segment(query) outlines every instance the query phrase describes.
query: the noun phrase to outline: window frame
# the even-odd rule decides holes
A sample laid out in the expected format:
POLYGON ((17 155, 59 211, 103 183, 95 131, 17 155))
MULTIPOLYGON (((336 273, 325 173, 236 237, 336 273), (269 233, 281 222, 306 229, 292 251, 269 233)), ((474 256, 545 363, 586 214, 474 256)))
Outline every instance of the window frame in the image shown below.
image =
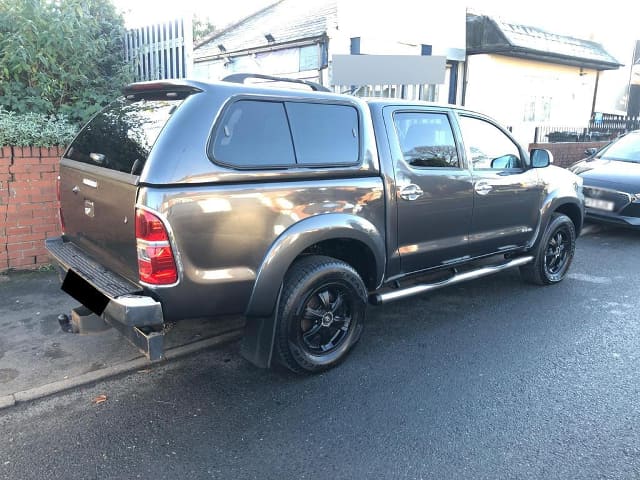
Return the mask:
POLYGON ((466 162, 466 158, 461 155, 462 147, 459 140, 459 134, 456 121, 452 116, 452 110, 432 108, 413 108, 402 108, 394 109, 391 113, 392 126, 395 134, 395 141, 397 149, 400 154, 399 158, 409 169, 417 171, 446 171, 451 170, 456 171, 465 170, 467 167, 466 162), (418 166, 410 164, 405 158, 401 143, 396 121, 396 115, 405 113, 430 114, 442 115, 447 119, 454 142, 458 163, 458 167, 450 166, 445 167, 425 166, 418 166))
POLYGON ((217 113, 208 137, 206 145, 206 155, 211 162, 224 168, 236 171, 281 171, 304 170, 322 170, 361 166, 364 158, 363 149, 363 121, 360 109, 356 103, 346 100, 280 96, 276 95, 242 94, 237 94, 228 98, 217 113), (252 101, 278 103, 282 105, 285 113, 289 135, 294 155, 294 163, 287 165, 254 165, 244 166, 231 164, 218 159, 214 154, 215 140, 222 123, 231 108, 239 101, 252 101), (303 163, 298 163, 298 157, 291 127, 291 121, 287 112, 286 103, 301 103, 351 107, 355 110, 357 117, 358 132, 357 139, 358 143, 357 158, 354 162, 339 162, 315 164, 303 163))
POLYGON ((527 152, 524 151, 522 147, 513 137, 508 130, 492 119, 483 115, 471 112, 463 111, 456 111, 456 118, 457 127, 462 145, 468 168, 472 171, 487 172, 522 172, 530 169, 530 158, 527 152), (470 150, 465 139, 461 124, 461 118, 469 118, 485 122, 495 127, 507 137, 513 144, 518 152, 522 166, 514 168, 475 168, 473 162, 470 150))

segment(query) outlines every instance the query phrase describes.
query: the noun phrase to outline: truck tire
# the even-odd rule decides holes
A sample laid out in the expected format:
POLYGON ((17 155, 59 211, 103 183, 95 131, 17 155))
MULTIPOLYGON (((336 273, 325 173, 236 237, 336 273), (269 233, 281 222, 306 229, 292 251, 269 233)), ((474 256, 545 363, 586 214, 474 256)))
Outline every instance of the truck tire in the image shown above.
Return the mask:
POLYGON ((571 264, 575 250, 576 233, 574 224, 565 214, 554 213, 538 245, 533 263, 519 267, 521 276, 526 282, 542 285, 549 285, 557 283, 563 280, 571 264))
POLYGON ((285 366, 296 373, 317 373, 333 367, 342 361, 359 339, 362 331, 366 309, 367 291, 362 280, 356 271, 347 263, 330 257, 313 255, 302 257, 293 264, 285 276, 278 315, 275 343, 278 360, 285 366))

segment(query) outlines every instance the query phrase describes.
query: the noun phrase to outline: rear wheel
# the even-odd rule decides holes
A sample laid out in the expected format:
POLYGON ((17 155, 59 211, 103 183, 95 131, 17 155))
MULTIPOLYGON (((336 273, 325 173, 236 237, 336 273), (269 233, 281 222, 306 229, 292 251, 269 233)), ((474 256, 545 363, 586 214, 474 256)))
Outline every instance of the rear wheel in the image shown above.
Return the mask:
POLYGON ((520 267, 521 276, 527 281, 540 285, 548 285, 558 283, 564 279, 574 256, 576 235, 574 224, 566 215, 555 213, 552 217, 537 248, 536 255, 532 263, 520 267))
POLYGON ((276 347, 280 362, 293 371, 299 373, 315 373, 331 368, 343 360, 351 348, 359 339, 362 329, 365 314, 367 293, 361 278, 351 266, 342 261, 324 256, 308 256, 296 261, 287 273, 285 277, 278 315, 278 324, 276 334, 276 347))

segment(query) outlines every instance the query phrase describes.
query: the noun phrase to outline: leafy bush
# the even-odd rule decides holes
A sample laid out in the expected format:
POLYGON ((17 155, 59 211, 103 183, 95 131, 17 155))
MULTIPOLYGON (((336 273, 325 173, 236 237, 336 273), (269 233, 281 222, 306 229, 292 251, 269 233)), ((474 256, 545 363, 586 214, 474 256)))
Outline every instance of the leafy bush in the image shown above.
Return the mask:
POLYGON ((0 0, 0 106, 20 114, 35 113, 47 115, 63 114, 72 122, 84 122, 103 106, 119 94, 120 88, 132 79, 123 57, 123 45, 124 27, 123 20, 109 0, 0 0))
POLYGON ((37 113, 29 113, 21 114, 10 112, 0 108, 0 146, 24 146, 47 147, 61 145, 68 145, 75 135, 78 127, 69 121, 64 115, 48 115, 37 113))
POLYGON ((202 17, 196 14, 193 15, 192 21, 193 41, 195 44, 199 44, 207 39, 215 33, 216 29, 215 25, 211 21, 209 17, 202 17))

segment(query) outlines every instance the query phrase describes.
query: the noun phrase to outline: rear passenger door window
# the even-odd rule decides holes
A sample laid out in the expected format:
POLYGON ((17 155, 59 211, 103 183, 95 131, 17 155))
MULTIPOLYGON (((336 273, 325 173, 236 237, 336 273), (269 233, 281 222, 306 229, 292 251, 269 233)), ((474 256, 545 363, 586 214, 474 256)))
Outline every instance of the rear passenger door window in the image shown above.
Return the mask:
POLYGON ((424 113, 403 112, 395 114, 394 121, 398 135, 404 160, 413 167, 444 168, 460 168, 459 160, 451 126, 447 115, 442 113, 424 113))
POLYGON ((226 112, 218 128, 214 143, 213 150, 214 157, 221 163, 241 168, 280 167, 287 167, 295 164, 295 156, 284 105, 280 102, 241 100, 232 104, 226 112))

